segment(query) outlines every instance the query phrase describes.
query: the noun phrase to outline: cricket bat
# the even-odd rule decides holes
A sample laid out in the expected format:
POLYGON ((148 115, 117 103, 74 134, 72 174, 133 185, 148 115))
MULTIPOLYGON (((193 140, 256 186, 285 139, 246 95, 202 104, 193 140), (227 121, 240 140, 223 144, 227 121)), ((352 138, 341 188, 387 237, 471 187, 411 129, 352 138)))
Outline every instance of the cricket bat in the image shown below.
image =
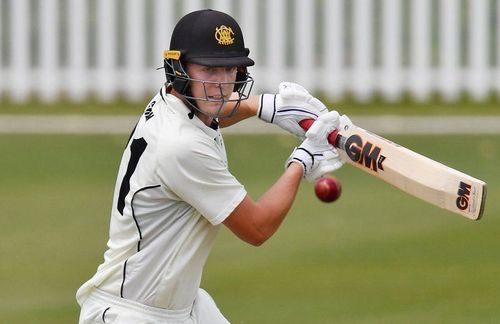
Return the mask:
MULTIPOLYGON (((473 220, 480 219, 484 211, 487 190, 486 183, 471 176, 433 160, 355 125, 345 125, 343 129, 336 130, 330 134, 328 138, 329 142, 337 148, 343 161, 376 177, 415 197, 419 198, 427 202, 473 220)), ((308 119, 300 122, 301 128, 308 129, 315 120, 308 119)))

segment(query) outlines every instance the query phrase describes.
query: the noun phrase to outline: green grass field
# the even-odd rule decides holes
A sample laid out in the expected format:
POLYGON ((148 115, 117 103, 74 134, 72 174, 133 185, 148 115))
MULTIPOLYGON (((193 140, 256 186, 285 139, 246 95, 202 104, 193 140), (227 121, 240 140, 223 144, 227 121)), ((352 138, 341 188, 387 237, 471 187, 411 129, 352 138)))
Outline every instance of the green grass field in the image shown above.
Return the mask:
MULTIPOLYGON (((500 174, 497 170, 500 157, 500 136, 451 136, 429 137, 391 136, 390 139, 488 182, 488 200, 483 220, 474 222, 421 202, 347 165, 335 174, 343 183, 343 195, 337 203, 323 204, 314 197, 312 184, 304 183, 291 213, 276 235, 262 247, 256 248, 244 244, 226 230, 222 230, 204 273, 203 287, 209 291, 225 315, 234 323, 493 323, 500 319, 499 240, 500 218, 500 174)), ((0 323, 76 323, 79 311, 74 296, 79 285, 93 274, 102 257, 106 242, 112 194, 118 164, 127 136, 111 136, 1 135, 0 186, 1 241, 0 288, 0 323)), ((230 167, 255 199, 282 173, 283 163, 297 141, 285 136, 233 136, 226 136, 230 167)))
MULTIPOLYGON (((499 103, 500 95, 492 93, 487 99, 481 102, 474 101, 465 94, 461 95, 456 102, 447 102, 441 99, 438 95, 434 95, 426 102, 417 101, 407 94, 395 102, 389 102, 377 94, 368 102, 360 102, 355 100, 353 96, 347 95, 344 99, 337 101, 329 100, 326 94, 317 93, 316 96, 323 101, 328 108, 337 110, 341 113, 351 116, 356 115, 377 115, 384 114, 428 116, 433 115, 457 116, 464 115, 500 115, 499 103)), ((69 101, 62 98, 55 103, 44 103, 34 98, 22 103, 16 103, 5 98, 0 98, 1 114, 8 114, 21 115, 25 114, 44 115, 73 115, 78 114, 89 115, 136 115, 141 113, 150 99, 153 93, 134 103, 121 98, 105 103, 91 98, 79 103, 69 101)))

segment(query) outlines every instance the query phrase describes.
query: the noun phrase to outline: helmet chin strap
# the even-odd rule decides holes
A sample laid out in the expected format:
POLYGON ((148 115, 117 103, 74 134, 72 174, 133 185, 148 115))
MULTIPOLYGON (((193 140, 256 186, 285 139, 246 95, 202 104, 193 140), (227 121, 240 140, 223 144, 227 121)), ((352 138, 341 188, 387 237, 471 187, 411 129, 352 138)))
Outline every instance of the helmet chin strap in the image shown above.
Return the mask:
POLYGON ((170 83, 170 88, 178 94, 178 96, 182 96, 182 100, 186 105, 189 110, 188 117, 191 121, 192 118, 193 120, 196 110, 200 111, 197 105, 195 100, 188 97, 192 97, 191 91, 189 87, 188 88, 185 92, 186 93, 179 93, 172 85, 172 83, 170 83))
POLYGON ((191 88, 186 91, 186 95, 185 93, 184 98, 188 103, 188 107, 190 111, 188 114, 188 117, 190 120, 194 118, 195 112, 195 110, 199 110, 195 100, 190 98, 185 97, 188 96, 192 96, 191 92, 191 88))
POLYGON ((219 126, 218 120, 217 122, 217 117, 208 115, 198 108, 194 99, 190 98, 186 98, 184 95, 184 100, 186 104, 190 111, 188 114, 188 117, 190 120, 194 118, 196 111, 197 111, 208 116, 212 118, 211 124, 207 126, 213 129, 217 130, 219 126))

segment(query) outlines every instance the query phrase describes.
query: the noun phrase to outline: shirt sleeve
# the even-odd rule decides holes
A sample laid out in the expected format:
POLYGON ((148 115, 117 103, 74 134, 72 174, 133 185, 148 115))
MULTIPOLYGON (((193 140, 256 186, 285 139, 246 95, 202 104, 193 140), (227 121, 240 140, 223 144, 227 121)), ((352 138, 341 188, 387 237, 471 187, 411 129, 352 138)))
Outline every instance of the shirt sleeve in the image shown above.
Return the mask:
POLYGON ((211 224, 217 225, 224 221, 245 197, 247 193, 244 187, 229 171, 216 145, 208 138, 200 137, 175 141, 170 141, 158 155, 158 175, 165 185, 181 199, 198 210, 211 224))

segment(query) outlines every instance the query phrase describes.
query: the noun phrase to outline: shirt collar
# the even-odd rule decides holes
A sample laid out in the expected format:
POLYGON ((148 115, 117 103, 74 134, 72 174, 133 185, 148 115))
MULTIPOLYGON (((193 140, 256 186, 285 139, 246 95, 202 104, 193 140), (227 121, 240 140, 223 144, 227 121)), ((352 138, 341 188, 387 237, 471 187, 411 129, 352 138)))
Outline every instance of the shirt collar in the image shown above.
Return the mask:
POLYGON ((163 101, 170 107, 180 116, 188 122, 192 122, 195 126, 199 128, 204 132, 211 137, 217 136, 218 132, 218 123, 215 119, 211 126, 205 125, 195 114, 191 120, 188 116, 190 110, 183 101, 179 98, 167 92, 167 85, 164 85, 160 90, 160 95, 163 101))

